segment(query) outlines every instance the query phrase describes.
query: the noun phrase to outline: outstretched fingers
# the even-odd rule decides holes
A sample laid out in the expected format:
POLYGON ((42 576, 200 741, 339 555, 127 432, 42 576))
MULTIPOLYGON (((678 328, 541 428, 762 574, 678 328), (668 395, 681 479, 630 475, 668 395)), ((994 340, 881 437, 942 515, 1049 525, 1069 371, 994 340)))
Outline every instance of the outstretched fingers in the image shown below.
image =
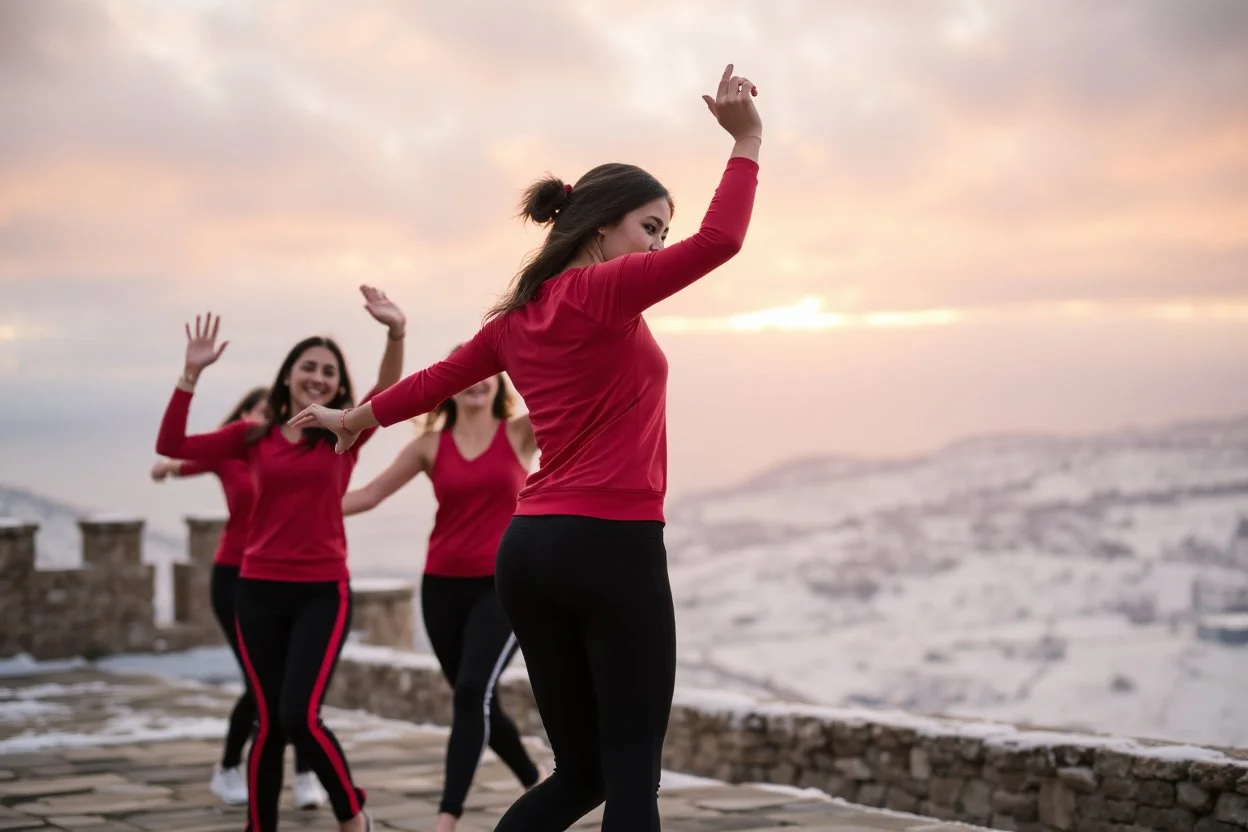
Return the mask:
POLYGON ((302 428, 316 425, 316 418, 310 406, 289 420, 288 424, 293 427, 302 428))
POLYGON ((731 87, 730 82, 732 78, 733 64, 729 63, 726 67, 720 81, 717 91, 717 99, 722 99, 729 91, 731 87))

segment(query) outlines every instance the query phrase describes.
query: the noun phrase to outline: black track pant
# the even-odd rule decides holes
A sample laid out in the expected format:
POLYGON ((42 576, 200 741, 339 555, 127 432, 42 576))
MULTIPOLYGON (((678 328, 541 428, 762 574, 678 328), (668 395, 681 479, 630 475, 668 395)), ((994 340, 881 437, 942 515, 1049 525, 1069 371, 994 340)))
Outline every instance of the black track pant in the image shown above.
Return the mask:
POLYGON ((661 753, 671 708, 675 673, 675 624, 662 524, 656 521, 611 521, 575 516, 517 516, 502 539, 496 569, 498 595, 524 654, 535 699, 555 756, 553 775, 516 800, 497 826, 495 832, 553 832, 566 829, 605 800, 601 832, 657 832, 660 828, 657 795, 661 772, 661 753))
POLYGON ((238 585, 237 624, 244 667, 257 695, 258 727, 248 762, 249 799, 247 832, 269 832, 277 828, 278 805, 282 784, 282 757, 288 741, 304 756, 327 792, 337 820, 348 821, 361 811, 365 798, 364 791, 356 787, 339 743, 320 718, 320 709, 350 627, 352 604, 348 582, 282 582, 240 578, 238 585))
POLYGON ((426 631, 444 675, 453 688, 453 715, 445 766, 445 782, 439 811, 459 817, 476 769, 488 744, 525 786, 530 787, 537 782, 538 770, 523 746, 516 726, 501 709, 496 688, 500 675, 517 650, 517 643, 497 598, 493 576, 466 578, 425 575, 422 580, 421 603, 426 631))
MULTIPOLYGON (((244 746, 255 730, 257 717, 256 700, 245 672, 239 650, 236 623, 236 593, 240 570, 238 566, 214 565, 211 575, 210 590, 212 608, 224 635, 239 665, 245 689, 237 700, 230 714, 221 763, 222 768, 232 768, 240 765, 244 746)), ((300 773, 310 771, 310 767, 296 749, 295 756, 295 770, 300 773)))

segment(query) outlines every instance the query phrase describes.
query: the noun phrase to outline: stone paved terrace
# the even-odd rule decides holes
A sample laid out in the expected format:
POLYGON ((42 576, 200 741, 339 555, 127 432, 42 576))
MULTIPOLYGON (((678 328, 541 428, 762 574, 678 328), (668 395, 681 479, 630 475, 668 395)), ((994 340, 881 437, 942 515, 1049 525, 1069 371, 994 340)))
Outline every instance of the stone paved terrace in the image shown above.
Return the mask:
MULTIPOLYGON (((128 832, 166 830, 185 832, 224 832, 244 829, 243 809, 223 806, 206 788, 233 695, 223 689, 139 675, 106 673, 93 669, 75 668, 0 679, 0 830, 71 830, 75 832, 128 832)), ((668 832, 811 830, 965 830, 973 827, 858 807, 816 793, 730 785, 666 774, 660 809, 668 832)), ((352 711, 326 709, 325 717, 346 747, 358 781, 369 791, 369 808, 378 830, 431 830, 439 797, 445 732, 352 711)), ((520 792, 518 784, 491 752, 480 769, 459 827, 464 832, 487 832, 520 792)), ((303 812, 290 808, 289 788, 283 798, 283 829, 336 830, 329 807, 303 812)), ((598 829, 600 809, 572 828, 598 829)), ((549 752, 537 743, 533 748, 541 764, 550 767, 549 752)))

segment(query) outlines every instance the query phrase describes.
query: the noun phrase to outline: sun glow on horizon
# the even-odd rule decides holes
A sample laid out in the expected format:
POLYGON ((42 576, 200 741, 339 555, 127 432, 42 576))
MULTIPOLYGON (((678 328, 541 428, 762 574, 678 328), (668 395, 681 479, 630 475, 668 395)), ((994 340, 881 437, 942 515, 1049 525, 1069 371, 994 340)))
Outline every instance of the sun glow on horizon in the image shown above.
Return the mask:
POLYGON ((1204 321, 1248 321, 1248 301, 1210 302, 1206 303, 1166 302, 1143 304, 1111 304, 1077 300, 1049 303, 999 307, 949 307, 909 310, 880 310, 857 312, 841 312, 823 309, 824 302, 820 297, 808 296, 791 305, 723 316, 657 316, 649 322, 653 330, 673 333, 726 332, 817 332, 858 329, 926 328, 971 323, 1054 319, 1105 320, 1124 317, 1149 319, 1174 323, 1198 323, 1204 321))

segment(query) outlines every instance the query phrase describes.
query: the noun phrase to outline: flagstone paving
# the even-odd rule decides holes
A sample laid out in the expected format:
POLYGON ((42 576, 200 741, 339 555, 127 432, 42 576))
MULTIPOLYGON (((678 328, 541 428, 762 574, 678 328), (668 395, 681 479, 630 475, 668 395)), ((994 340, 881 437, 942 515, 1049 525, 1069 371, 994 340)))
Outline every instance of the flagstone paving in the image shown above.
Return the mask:
MULTIPOLYGON (((225 690, 146 676, 111 674, 82 668, 0 679, 0 831, 57 829, 75 832, 237 832, 245 827, 244 808, 224 806, 206 787, 234 697, 225 690)), ((766 832, 814 830, 872 830, 941 832, 971 827, 855 806, 814 793, 730 785, 673 776, 661 791, 660 810, 666 832, 766 832)), ((445 731, 328 708, 323 716, 342 741, 358 783, 368 791, 368 808, 377 830, 432 831, 441 785, 445 731)), ((518 783, 492 753, 486 755, 458 827, 461 832, 488 832, 521 792, 518 783)), ((282 829, 335 830, 337 826, 328 807, 305 812, 292 808, 288 787, 282 802, 282 829)), ((601 821, 601 807, 572 827, 577 830, 597 829, 601 821)), ((549 751, 534 743, 534 755, 549 769, 549 751)))

